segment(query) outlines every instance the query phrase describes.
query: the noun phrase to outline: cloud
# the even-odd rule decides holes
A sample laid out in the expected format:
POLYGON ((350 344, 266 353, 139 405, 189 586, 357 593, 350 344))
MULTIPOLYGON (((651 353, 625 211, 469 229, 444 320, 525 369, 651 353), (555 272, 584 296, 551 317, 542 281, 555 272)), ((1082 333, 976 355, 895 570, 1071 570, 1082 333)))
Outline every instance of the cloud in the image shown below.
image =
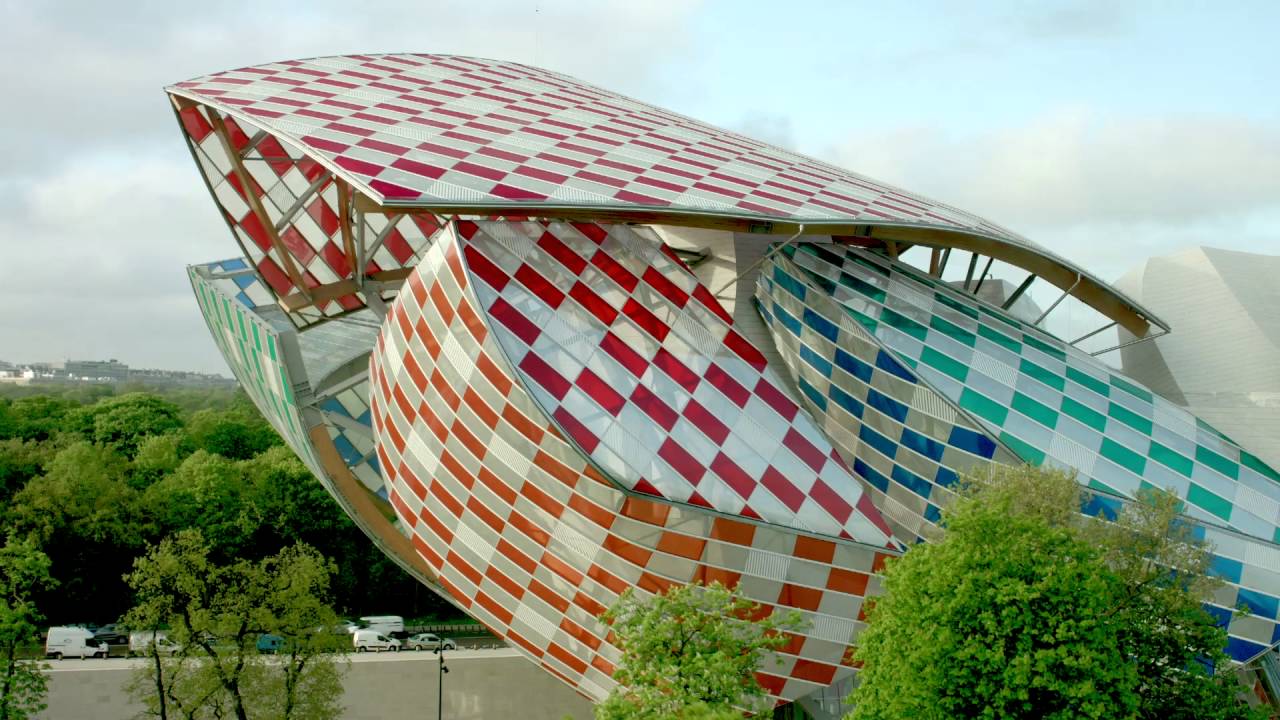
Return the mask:
POLYGON ((197 312, 184 272, 185 265, 233 256, 237 250, 187 154, 162 90, 164 85, 215 71, 290 58, 356 52, 437 52, 518 60, 555 70, 646 100, 661 101, 665 64, 678 64, 692 46, 687 18, 698 9, 698 2, 667 0, 646 3, 499 0, 487 3, 458 0, 418 3, 312 1, 275 5, 242 1, 193 4, 151 0, 113 5, 83 0, 42 3, 4 3, 6 20, 0 31, 0 87, 5 88, 5 131, 0 140, 0 241, 11 258, 15 247, 22 272, 8 274, 0 292, 0 360, 23 361, 79 357, 116 357, 133 365, 226 371, 197 312))
POLYGON ((1221 242, 1223 234, 1246 234, 1275 251, 1280 250, 1280 169, 1280 128, 1229 116, 1111 117, 1077 109, 1064 109, 1040 117, 1026 125, 967 135, 945 134, 926 126, 852 137, 833 151, 836 160, 849 168, 976 213, 1021 232, 1076 261, 1105 260, 1106 269, 1089 266, 1100 272, 1124 270, 1116 264, 1135 263, 1151 253, 1167 251, 1180 244, 1221 242))

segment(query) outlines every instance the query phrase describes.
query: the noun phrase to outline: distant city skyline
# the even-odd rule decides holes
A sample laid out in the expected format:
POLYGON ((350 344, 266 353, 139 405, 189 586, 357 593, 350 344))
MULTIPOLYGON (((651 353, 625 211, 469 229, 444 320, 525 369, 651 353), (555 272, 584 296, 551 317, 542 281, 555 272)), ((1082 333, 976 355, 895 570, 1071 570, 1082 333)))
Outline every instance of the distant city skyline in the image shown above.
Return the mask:
POLYGON ((201 187, 160 88, 203 73, 286 58, 359 51, 422 51, 496 57, 537 65, 787 147, 935 198, 1003 223, 1111 281, 1152 255, 1197 245, 1280 255, 1280 97, 1270 91, 1280 55, 1270 35, 1280 21, 1280 6, 1259 1, 1225 5, 1085 2, 951 4, 941 2, 895 7, 859 3, 661 2, 444 2, 410 9, 376 1, 359 12, 337 2, 290 3, 270 9, 237 1, 213 8, 146 2, 117 7, 70 1, 6 4, 8 22, 0 32, 0 87, 12 112, 0 148, 0 256, 13 271, 0 288, 0 354, 17 358, 116 358, 131 365, 229 374, 205 329, 186 279, 185 264, 229 255, 228 231, 201 187))

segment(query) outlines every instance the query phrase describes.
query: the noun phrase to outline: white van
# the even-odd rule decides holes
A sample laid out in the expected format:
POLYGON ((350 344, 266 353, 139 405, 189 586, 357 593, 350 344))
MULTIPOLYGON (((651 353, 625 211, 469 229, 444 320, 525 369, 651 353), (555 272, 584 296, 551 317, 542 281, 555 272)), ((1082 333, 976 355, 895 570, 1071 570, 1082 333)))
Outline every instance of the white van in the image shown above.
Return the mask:
POLYGON ((106 643, 95 640, 92 632, 84 628, 76 627, 51 627, 48 631, 46 642, 46 656, 58 659, 65 657, 97 657, 106 658, 109 654, 109 647, 106 643))
POLYGON ((155 632, 148 631, 144 632, 131 632, 129 635, 128 656, 141 656, 149 654, 153 642, 159 654, 164 655, 173 654, 179 649, 179 645, 168 638, 167 634, 162 631, 155 632))
POLYGON ((377 631, 368 629, 359 629, 352 634, 354 647, 357 652, 378 651, 390 651, 395 652, 400 650, 401 644, 400 640, 392 639, 377 631))
POLYGON ((396 633, 404 633, 404 619, 400 616, 365 616, 358 619, 365 625, 366 629, 377 631, 389 636, 396 633))

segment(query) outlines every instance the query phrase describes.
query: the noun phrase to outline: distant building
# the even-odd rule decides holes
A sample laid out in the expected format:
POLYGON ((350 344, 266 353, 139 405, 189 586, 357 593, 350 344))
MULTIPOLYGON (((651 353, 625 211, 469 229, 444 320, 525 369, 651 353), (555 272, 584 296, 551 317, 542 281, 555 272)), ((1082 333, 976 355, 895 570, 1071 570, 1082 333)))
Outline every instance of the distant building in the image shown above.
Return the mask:
POLYGON ((1174 332, 1153 341, 1132 345, 1121 350, 1123 370, 1164 396, 1180 404, 1274 466, 1280 465, 1280 282, 1280 257, 1203 247, 1198 247, 1151 259, 1124 275, 1115 285, 1169 322, 1174 332))
POLYGON ((61 363, 61 368, 69 378, 96 381, 122 382, 129 379, 129 366, 114 359, 104 361, 98 360, 67 360, 61 363))

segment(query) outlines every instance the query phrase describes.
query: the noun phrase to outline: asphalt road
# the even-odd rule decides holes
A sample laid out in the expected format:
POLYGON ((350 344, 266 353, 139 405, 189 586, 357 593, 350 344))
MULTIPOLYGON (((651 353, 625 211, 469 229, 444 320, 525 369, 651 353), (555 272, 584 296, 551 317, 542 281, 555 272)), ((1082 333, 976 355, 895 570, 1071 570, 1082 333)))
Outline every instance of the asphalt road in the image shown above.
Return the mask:
MULTIPOLYGON (((79 672, 95 670, 114 670, 131 669, 150 662, 147 658, 135 658, 113 657, 108 659, 68 659, 47 661, 50 672, 79 672)), ((431 651, 407 651, 389 652, 351 653, 346 657, 353 663, 396 662, 433 661, 437 658, 431 651)), ((505 647, 486 649, 459 648, 459 651, 446 651, 446 661, 450 663, 472 660, 519 657, 517 650, 505 647)))

